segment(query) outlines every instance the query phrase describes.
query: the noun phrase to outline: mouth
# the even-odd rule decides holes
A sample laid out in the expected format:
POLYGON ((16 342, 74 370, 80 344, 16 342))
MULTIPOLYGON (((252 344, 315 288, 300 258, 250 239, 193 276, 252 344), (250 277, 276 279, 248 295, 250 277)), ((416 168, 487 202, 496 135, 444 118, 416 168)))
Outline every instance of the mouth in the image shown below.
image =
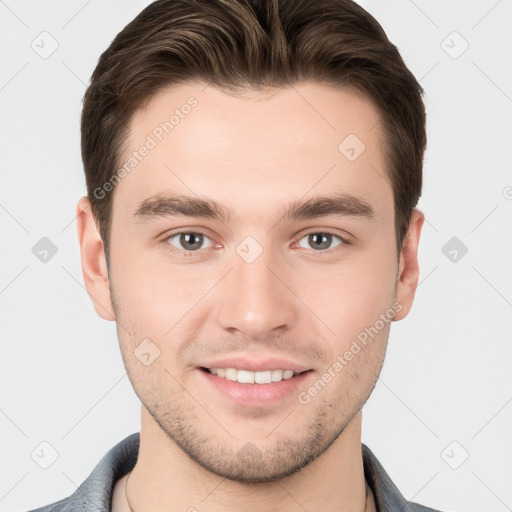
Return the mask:
MULTIPOLYGON (((233 404, 244 407, 269 407, 282 404, 284 400, 291 401, 298 392, 312 377, 314 370, 296 371, 304 368, 298 368, 294 369, 286 368, 265 369, 261 364, 257 371, 247 370, 233 367, 219 368, 198 367, 199 376, 204 376, 200 385, 212 390, 219 396, 233 404)), ((272 407, 268 410, 281 411, 272 407)), ((211 400, 217 400, 212 395, 211 400)))
POLYGON ((216 376, 222 379, 240 383, 241 384, 268 384, 277 383, 282 381, 291 379, 299 375, 312 371, 313 370, 307 370, 299 372, 289 369, 271 369, 260 371, 253 371, 234 368, 212 368, 200 367, 201 370, 205 372, 216 376))

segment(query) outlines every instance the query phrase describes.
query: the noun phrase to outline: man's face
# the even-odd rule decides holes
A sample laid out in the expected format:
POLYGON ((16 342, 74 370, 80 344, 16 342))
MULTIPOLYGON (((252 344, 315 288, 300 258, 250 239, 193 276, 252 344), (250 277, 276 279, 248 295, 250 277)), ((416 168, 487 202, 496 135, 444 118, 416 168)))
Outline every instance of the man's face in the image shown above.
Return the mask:
POLYGON ((123 360, 135 391, 156 422, 194 461, 216 474, 244 481, 266 481, 291 474, 322 454, 356 416, 375 385, 385 354, 390 322, 381 319, 401 309, 395 303, 398 265, 395 245, 393 192, 386 174, 379 117, 371 102, 350 92, 310 82, 276 90, 270 96, 247 92, 240 99, 198 82, 163 90, 133 120, 123 164, 138 150, 137 163, 116 187, 113 202, 110 285, 123 360), (302 375, 269 384, 238 383, 206 372, 203 367, 308 371, 302 375), (169 196, 216 202, 231 215, 218 218, 202 215, 205 210, 197 209, 195 215, 170 214, 172 209, 159 204, 158 215, 150 215, 149 201, 169 196), (321 197, 338 198, 338 213, 284 215, 291 203, 312 201, 321 197), (178 109, 178 119, 167 132, 160 126, 178 109), (183 107, 191 96, 198 102, 191 108, 183 107), (350 361, 343 355, 352 350, 350 361))

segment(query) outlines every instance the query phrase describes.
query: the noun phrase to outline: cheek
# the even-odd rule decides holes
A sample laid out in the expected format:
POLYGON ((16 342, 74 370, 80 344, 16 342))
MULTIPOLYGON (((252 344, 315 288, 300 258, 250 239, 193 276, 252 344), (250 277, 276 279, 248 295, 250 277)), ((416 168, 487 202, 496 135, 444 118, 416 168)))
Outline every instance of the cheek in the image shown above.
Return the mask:
POLYGON ((373 323, 393 304, 395 288, 395 274, 396 270, 390 258, 367 256, 356 259, 318 271, 314 279, 303 277, 304 281, 297 284, 305 303, 311 305, 313 310, 336 332, 336 336, 346 339, 347 336, 353 336, 360 330, 373 323))
POLYGON ((162 351, 158 357, 153 360, 148 364, 141 352, 124 346, 121 351, 124 363, 129 379, 134 390, 141 401, 147 406, 151 407, 163 399, 171 395, 178 396, 181 389, 179 385, 176 371, 169 365, 166 359, 166 350, 162 351))
POLYGON ((138 255, 133 252, 125 252, 122 258, 113 259, 113 279, 116 297, 123 314, 129 316, 131 321, 143 326, 168 330, 197 300, 203 294, 208 283, 190 270, 186 271, 186 265, 166 265, 163 258, 149 258, 142 254, 138 255))

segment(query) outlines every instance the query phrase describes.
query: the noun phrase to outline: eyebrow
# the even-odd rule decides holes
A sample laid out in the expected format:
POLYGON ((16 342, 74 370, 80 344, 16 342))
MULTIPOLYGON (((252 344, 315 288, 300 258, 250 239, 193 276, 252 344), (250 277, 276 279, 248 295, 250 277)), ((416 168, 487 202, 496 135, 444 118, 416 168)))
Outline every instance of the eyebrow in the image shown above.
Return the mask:
MULTIPOLYGON (((233 211, 215 200, 182 195, 167 195, 161 194, 146 199, 139 204, 133 216, 136 222, 176 216, 193 217, 218 220, 224 222, 240 222, 240 216, 236 215, 233 211)), ((357 217, 371 219, 376 215, 371 205, 361 198, 345 193, 341 193, 330 196, 320 196, 311 198, 305 201, 297 200, 280 209, 277 214, 277 221, 304 220, 327 216, 357 217)))

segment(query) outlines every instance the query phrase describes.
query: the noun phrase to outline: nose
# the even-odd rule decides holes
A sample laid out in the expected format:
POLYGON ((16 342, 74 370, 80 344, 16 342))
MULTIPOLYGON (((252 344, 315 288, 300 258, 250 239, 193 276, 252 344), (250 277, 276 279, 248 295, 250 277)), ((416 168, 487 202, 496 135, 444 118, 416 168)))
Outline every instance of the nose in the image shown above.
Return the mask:
POLYGON ((221 327, 231 334, 242 334, 251 339, 264 339, 270 336, 288 331, 297 320, 300 301, 294 296, 292 278, 283 261, 269 250, 265 250, 253 261, 244 258, 242 252, 233 254, 233 269, 220 284, 219 295, 218 321, 221 327))

